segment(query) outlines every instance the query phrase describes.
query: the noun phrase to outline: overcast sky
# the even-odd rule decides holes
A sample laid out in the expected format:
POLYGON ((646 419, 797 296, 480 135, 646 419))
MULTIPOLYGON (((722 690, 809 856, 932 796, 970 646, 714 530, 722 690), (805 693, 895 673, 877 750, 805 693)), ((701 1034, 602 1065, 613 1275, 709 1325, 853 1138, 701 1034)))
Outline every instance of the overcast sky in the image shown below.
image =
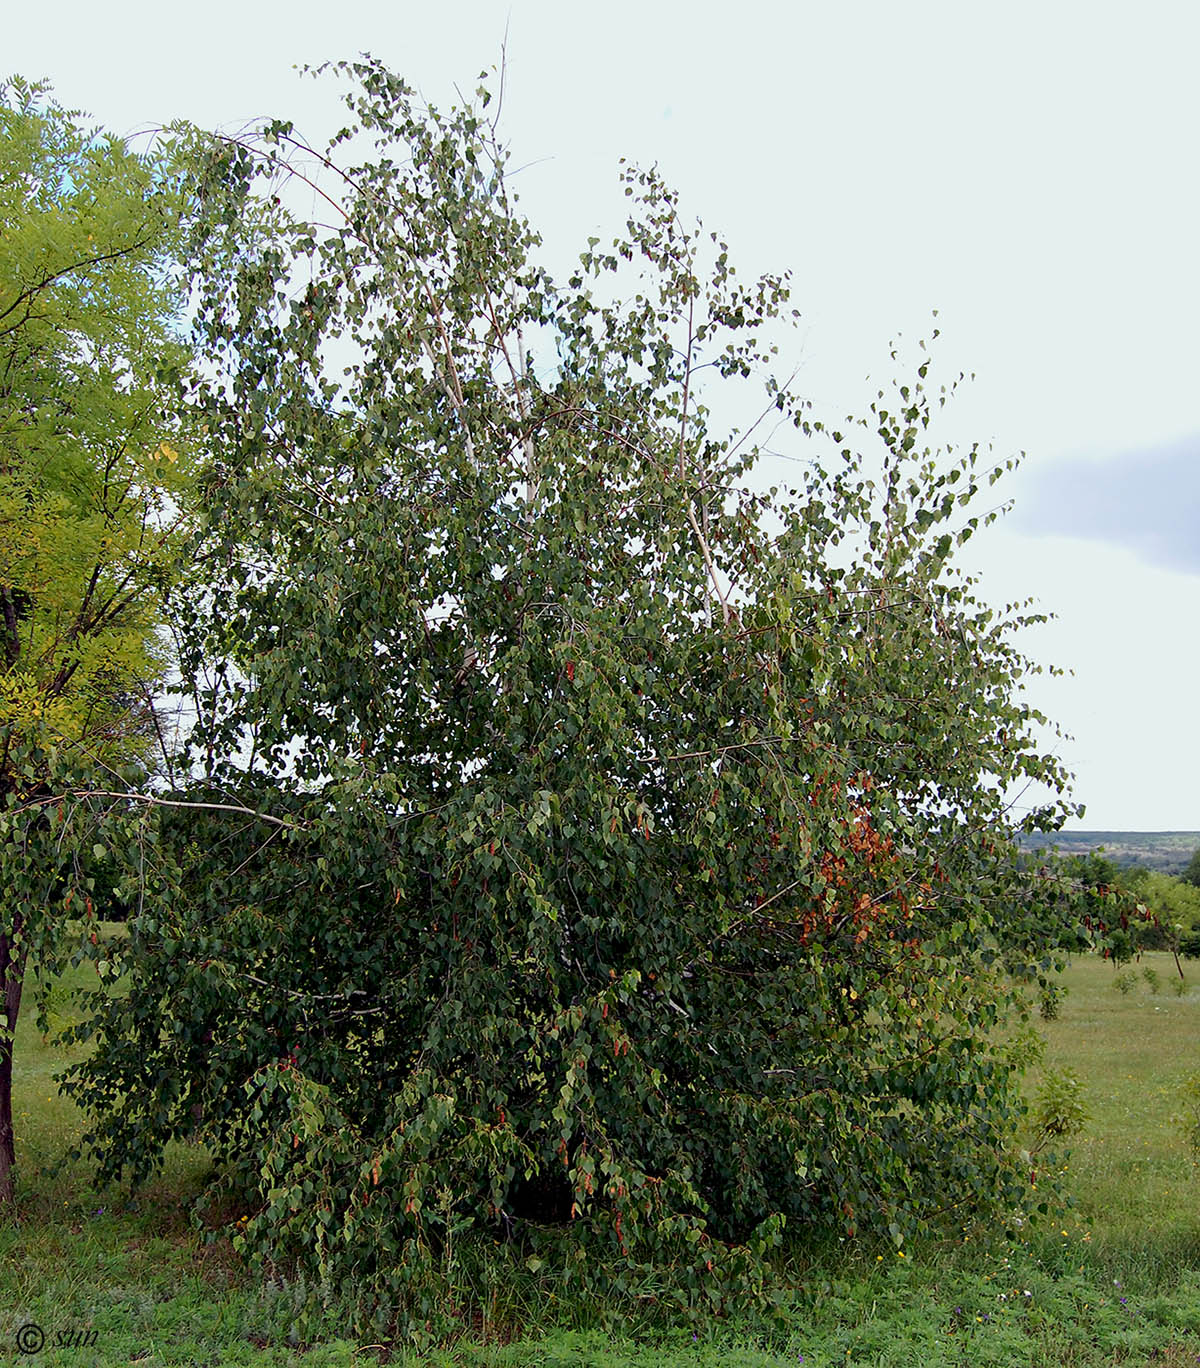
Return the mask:
POLYGON ((333 129, 338 108, 333 84, 300 79, 292 67, 372 52, 438 103, 498 64, 508 28, 503 133, 512 147, 523 207, 545 236, 551 266, 564 266, 590 233, 611 233, 622 215, 617 158, 658 165, 688 210, 725 235, 743 272, 789 268, 803 324, 789 345, 803 391, 830 415, 854 411, 890 376, 889 339, 928 336, 937 309, 939 364, 977 377, 956 403, 947 430, 956 440, 994 442, 997 454, 1028 453, 1020 472, 996 490, 1014 499, 1014 513, 972 545, 987 597, 1000 604, 1030 595, 1058 620, 1026 635, 1025 652, 1074 675, 1034 681, 1030 696, 1075 738, 1062 746, 1089 829, 1200 829, 1200 404, 1200 180, 1198 176, 1200 7, 1193 3, 937 3, 915 0, 708 3, 540 0, 312 4, 214 0, 202 8, 131 2, 10 4, 0 34, 0 72, 51 78, 59 98, 122 134, 182 117, 225 129, 262 116, 288 116, 315 138, 333 129))

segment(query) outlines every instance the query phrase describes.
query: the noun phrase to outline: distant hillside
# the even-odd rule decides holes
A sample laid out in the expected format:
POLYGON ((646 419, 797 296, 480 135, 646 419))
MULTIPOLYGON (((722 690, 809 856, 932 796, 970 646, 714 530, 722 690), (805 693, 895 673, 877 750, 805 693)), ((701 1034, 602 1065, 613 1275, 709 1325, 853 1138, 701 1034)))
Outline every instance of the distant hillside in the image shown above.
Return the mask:
POLYGON ((1021 843, 1023 850, 1055 848, 1065 855, 1083 854, 1103 848, 1104 855, 1120 866, 1138 865, 1159 872, 1174 875, 1180 874, 1200 845, 1200 832, 1067 831, 1023 837, 1021 843))

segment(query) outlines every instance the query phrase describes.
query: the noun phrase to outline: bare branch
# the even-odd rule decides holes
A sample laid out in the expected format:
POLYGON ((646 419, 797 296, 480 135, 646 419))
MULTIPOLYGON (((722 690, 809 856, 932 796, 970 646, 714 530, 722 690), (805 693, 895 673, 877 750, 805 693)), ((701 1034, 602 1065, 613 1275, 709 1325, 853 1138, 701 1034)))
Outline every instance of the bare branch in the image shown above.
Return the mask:
POLYGON ((59 803, 69 799, 106 798, 116 800, 136 802, 158 807, 229 812, 251 817, 284 829, 301 831, 305 829, 303 824, 289 821, 267 813, 236 804, 186 801, 167 799, 154 795, 140 793, 90 789, 71 789, 60 793, 42 797, 11 809, 12 813, 19 813, 59 803))

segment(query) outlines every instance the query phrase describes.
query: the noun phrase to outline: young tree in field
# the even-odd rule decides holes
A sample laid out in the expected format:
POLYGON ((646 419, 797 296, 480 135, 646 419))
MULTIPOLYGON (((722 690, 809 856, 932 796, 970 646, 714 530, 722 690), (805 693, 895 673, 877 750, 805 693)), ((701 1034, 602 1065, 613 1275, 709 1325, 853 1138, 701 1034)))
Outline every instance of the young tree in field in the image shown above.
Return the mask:
POLYGON ((0 89, 0 886, 0 1203, 13 1197, 12 1049, 27 967, 48 973, 56 961, 67 918, 91 918, 90 878, 77 862, 103 860, 103 846, 83 842, 86 814, 48 801, 65 789, 126 787, 121 769, 142 757, 155 742, 151 694, 163 670, 160 600, 176 550, 174 494, 186 463, 169 402, 169 383, 184 354, 171 329, 178 300, 165 266, 178 219, 178 194, 159 163, 86 126, 37 87, 15 81, 0 89))
POLYGON ((197 1124, 249 1218, 237 1241, 416 1326, 478 1291, 460 1254, 467 1234, 506 1238, 535 1268, 567 1224, 567 1266, 585 1287, 609 1279, 662 1305, 715 1305, 762 1289, 765 1254, 789 1224, 889 1229, 898 1241, 953 1206, 1024 1205, 1030 1194, 1010 1143, 1021 1097, 996 1027, 1015 1000, 1005 966, 1049 957, 1065 932, 1016 861, 1006 794, 1019 782, 1063 783, 1014 688, 1030 667, 1010 641, 1019 622, 977 603, 952 554, 979 523, 970 500, 996 473, 978 458, 931 455, 927 363, 845 432, 827 432, 771 373, 764 329, 787 309, 785 279, 740 280, 720 239, 686 223, 658 175, 626 169, 627 233, 609 249, 593 241, 562 284, 537 264, 538 237, 516 211, 484 107, 434 112, 378 64, 353 65, 352 126, 320 154, 280 123, 250 141, 199 140, 193 153, 211 215, 196 243, 196 340, 211 368, 195 396, 212 444, 203 482, 203 577, 181 601, 182 671, 196 698, 192 786, 165 812, 159 837, 180 872, 180 893, 133 918, 121 962, 133 987, 85 1028, 96 1048, 69 1085, 98 1111, 92 1138, 105 1173, 142 1175, 197 1124), (759 410, 803 442, 795 489, 764 490, 755 435, 718 432, 707 408, 717 387, 763 383, 759 410), (276 205, 292 173, 316 187, 324 225, 294 222, 276 205))

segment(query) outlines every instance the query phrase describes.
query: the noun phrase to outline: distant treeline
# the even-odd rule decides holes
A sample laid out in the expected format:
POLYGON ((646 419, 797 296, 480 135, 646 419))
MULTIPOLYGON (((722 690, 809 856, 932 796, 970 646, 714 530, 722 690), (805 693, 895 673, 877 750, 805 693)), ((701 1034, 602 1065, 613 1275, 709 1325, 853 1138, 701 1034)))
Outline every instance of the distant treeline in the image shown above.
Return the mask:
POLYGON ((1051 835, 1039 834, 1023 837, 1021 843, 1024 850, 1055 849, 1064 856, 1082 855, 1099 851, 1120 868, 1136 866, 1177 877, 1184 872, 1194 852, 1200 848, 1200 832, 1060 831, 1051 835))

